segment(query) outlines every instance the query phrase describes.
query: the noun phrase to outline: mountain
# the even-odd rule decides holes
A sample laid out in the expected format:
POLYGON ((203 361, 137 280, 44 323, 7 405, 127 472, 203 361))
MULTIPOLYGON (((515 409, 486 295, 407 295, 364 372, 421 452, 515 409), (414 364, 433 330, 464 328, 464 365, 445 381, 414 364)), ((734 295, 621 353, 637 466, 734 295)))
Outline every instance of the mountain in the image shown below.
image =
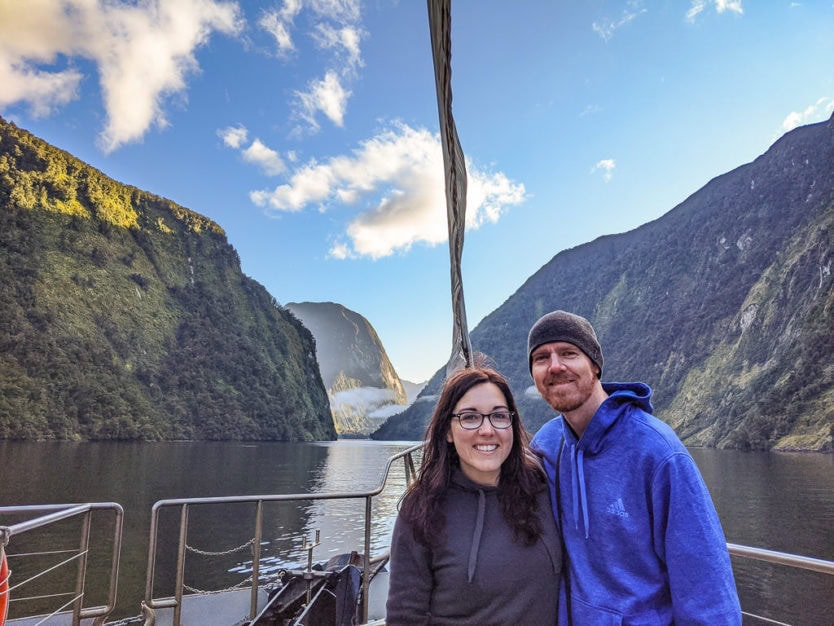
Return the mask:
MULTIPOLYGON (((653 386, 655 413, 672 426, 687 445, 752 450, 832 450, 834 423, 834 284, 831 273, 834 237, 834 116, 826 122, 800 127, 786 134, 758 159, 716 178, 659 219, 626 233, 606 236, 556 255, 470 333, 474 349, 488 355, 509 379, 526 424, 532 432, 553 415, 533 387, 527 364, 526 339, 529 328, 542 313, 561 308, 586 316, 597 329, 605 357, 604 380, 642 380, 653 386)), ((443 372, 438 370, 412 407, 387 421, 373 436, 382 439, 421 439, 443 372)))
POLYGON ((0 438, 33 439, 197 439, 316 440, 336 438, 327 396, 316 364, 314 338, 298 320, 281 309, 261 285, 241 273, 239 258, 219 226, 207 218, 164 199, 120 183, 0 118, 0 438))
POLYGON ((286 303, 286 308, 296 316, 312 333, 315 339, 321 376, 328 393, 336 430, 341 435, 367 435, 378 427, 393 413, 402 411, 409 402, 408 395, 403 384, 389 360, 381 341, 371 324, 361 315, 338 304, 330 302, 286 303))
POLYGON ((404 379, 401 379, 407 398, 407 403, 409 404, 413 403, 426 384, 426 382, 419 383, 415 383, 404 379))

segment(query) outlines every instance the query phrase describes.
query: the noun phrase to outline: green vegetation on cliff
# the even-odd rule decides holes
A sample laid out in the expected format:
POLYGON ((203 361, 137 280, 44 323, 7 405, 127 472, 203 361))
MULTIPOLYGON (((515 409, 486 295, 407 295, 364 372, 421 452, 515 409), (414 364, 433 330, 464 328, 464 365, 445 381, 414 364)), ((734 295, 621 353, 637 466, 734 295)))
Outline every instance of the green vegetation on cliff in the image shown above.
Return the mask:
POLYGON ((313 337, 294 316, 281 308, 262 286, 241 273, 239 259, 219 226, 207 218, 164 199, 117 182, 0 118, 0 438, 317 440, 335 438, 327 397, 318 371, 313 337))

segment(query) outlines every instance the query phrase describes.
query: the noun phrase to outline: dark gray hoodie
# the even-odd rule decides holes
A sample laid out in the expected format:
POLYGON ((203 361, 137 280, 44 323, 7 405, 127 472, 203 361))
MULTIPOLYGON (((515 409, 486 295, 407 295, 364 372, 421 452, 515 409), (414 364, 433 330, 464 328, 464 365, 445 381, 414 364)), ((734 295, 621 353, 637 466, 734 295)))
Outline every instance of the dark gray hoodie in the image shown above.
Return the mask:
POLYGON ((392 538, 386 624, 555 624, 557 619, 557 600, 560 577, 561 557, 560 541, 551 510, 549 492, 544 482, 537 498, 543 534, 533 546, 514 540, 513 528, 505 521, 497 496, 497 488, 477 485, 456 468, 443 504, 446 515, 445 539, 441 547, 429 549, 415 541, 411 526, 401 516, 397 519, 392 538))

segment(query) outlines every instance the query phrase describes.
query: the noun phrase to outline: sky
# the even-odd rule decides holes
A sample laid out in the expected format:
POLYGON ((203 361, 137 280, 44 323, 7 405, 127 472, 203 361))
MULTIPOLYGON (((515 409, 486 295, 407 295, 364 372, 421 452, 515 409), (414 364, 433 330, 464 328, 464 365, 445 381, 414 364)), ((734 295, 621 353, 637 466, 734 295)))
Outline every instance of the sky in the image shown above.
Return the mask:
MULTIPOLYGON (((420 383, 446 364, 451 351, 452 313, 442 162, 426 3, 420 0, 0 0, 0 115, 124 183, 167 198, 218 222, 241 257, 242 271, 262 284, 279 303, 336 301, 370 320, 400 377, 420 383)), ((470 331, 557 253, 603 235, 624 232, 663 215, 715 177, 755 159, 787 130, 829 118, 834 110, 834 1, 662 0, 452 0, 452 75, 453 109, 470 179, 462 273, 470 331)))

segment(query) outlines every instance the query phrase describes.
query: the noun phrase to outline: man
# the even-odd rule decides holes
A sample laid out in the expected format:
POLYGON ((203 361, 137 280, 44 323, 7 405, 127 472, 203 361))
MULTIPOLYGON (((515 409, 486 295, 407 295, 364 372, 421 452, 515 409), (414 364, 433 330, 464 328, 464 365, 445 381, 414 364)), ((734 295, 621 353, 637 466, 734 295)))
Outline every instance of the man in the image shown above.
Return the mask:
POLYGON ((554 513, 563 536, 568 569, 560 596, 559 623, 580 625, 617 624, 640 625, 741 624, 741 612, 724 535, 711 498, 692 457, 670 427, 651 415, 651 389, 643 383, 601 383, 603 354, 592 326, 584 317, 558 310, 541 317, 531 328, 528 338, 529 367, 539 393, 560 416, 543 425, 532 441, 533 450, 543 457, 550 484, 554 513))

